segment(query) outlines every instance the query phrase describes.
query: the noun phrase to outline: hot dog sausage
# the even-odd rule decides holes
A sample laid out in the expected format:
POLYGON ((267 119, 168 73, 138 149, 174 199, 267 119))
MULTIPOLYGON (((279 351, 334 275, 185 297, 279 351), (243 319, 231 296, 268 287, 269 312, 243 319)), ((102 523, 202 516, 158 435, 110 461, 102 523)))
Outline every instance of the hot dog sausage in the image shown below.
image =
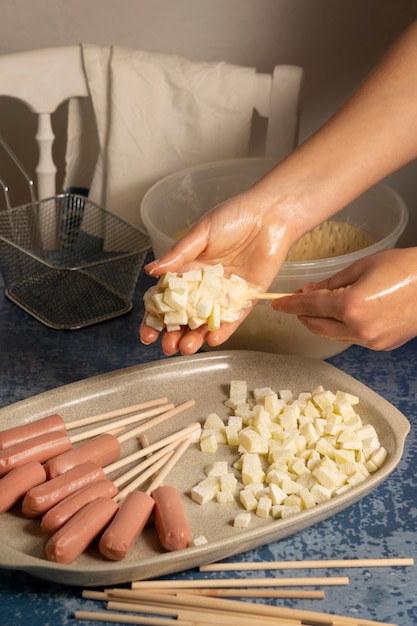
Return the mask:
POLYGON ((36 461, 29 461, 27 464, 17 467, 0 479, 0 513, 9 509, 21 499, 29 489, 46 481, 46 473, 42 464, 36 461))
POLYGON ((114 435, 108 434, 103 434, 99 436, 48 460, 45 465, 48 477, 53 478, 67 471, 75 466, 90 460, 102 467, 115 461, 119 458, 121 449, 120 443, 114 435))
POLYGON ((71 448, 71 442, 68 434, 57 432, 50 432, 32 438, 26 441, 23 441, 0 451, 0 477, 4 475, 11 470, 28 462, 33 460, 42 463, 46 461, 50 458, 63 452, 71 448))
POLYGON ((49 539, 46 545, 45 550, 48 560, 64 564, 68 564, 73 562, 103 530, 110 522, 119 508, 117 503, 112 498, 101 497, 94 500, 86 505, 81 509, 49 539))
POLYGON ((152 497, 143 492, 137 491, 132 491, 127 496, 121 505, 116 515, 101 537, 99 544, 99 551, 107 558, 113 560, 120 560, 125 558, 130 549, 144 528, 152 512, 155 503, 152 497))
POLYGON ((152 492, 152 496, 155 501, 155 524, 159 539, 163 547, 171 551, 183 549, 187 547, 191 539, 191 533, 188 522, 184 505, 180 493, 173 486, 160 486, 152 492))
POLYGON ((112 481, 106 480, 100 480, 89 485, 69 496, 48 510, 42 518, 41 523, 41 529, 49 534, 52 534, 65 524, 74 514, 84 506, 95 499, 101 497, 106 497, 110 498, 114 496, 118 493, 118 489, 112 481))
POLYGON ((54 414, 27 424, 25 424, 9 429, 0 432, 0 449, 2 449, 15 445, 19 443, 46 433, 55 432, 66 432, 66 425, 62 417, 58 414, 54 414))
POLYGON ((22 513, 28 517, 40 517, 53 506, 71 494, 94 482, 97 482, 106 478, 104 471, 94 463, 90 461, 75 467, 61 475, 31 489, 26 494, 22 503, 22 513))

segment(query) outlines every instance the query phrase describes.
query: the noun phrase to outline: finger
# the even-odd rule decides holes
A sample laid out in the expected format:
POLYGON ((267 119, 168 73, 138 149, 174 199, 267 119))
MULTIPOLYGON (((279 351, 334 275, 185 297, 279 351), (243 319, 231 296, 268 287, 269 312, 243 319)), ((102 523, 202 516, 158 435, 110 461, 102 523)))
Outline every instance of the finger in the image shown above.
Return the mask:
POLYGON ((145 345, 149 345, 155 342, 158 338, 160 333, 155 329, 151 327, 146 325, 146 321, 144 319, 141 323, 139 333, 140 341, 145 345))
POLYGON ((207 241, 206 229, 201 224, 197 224, 168 251, 160 259, 156 259, 145 266, 145 271, 152 276, 159 276, 169 271, 176 271, 180 269, 184 270, 188 269, 187 265, 197 258, 205 248, 207 241))
POLYGON ((306 316, 303 315, 298 317, 299 321, 312 333, 328 339, 335 339, 346 342, 353 342, 353 338, 351 337, 348 329, 342 321, 336 319, 320 317, 306 316))
POLYGON ((305 315, 307 316, 339 319, 340 315, 341 296, 343 295, 344 288, 334 290, 318 289, 313 291, 303 292, 297 292, 289 296, 285 296, 273 301, 272 306, 273 310, 301 316, 305 315))

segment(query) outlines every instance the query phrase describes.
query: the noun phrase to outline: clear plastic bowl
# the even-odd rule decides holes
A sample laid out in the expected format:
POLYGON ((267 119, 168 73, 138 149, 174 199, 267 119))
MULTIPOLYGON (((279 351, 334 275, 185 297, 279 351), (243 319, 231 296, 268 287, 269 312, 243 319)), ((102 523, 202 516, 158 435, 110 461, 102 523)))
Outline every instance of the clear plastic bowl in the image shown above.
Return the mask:
MULTIPOLYGON (((163 179, 151 187, 144 196, 141 207, 142 218, 151 240, 155 256, 159 257, 173 245, 178 234, 218 203, 248 188, 276 164, 274 158, 254 157, 216 162, 200 165, 177 172, 163 179)), ((361 257, 386 249, 394 247, 405 228, 408 217, 407 207, 401 196, 388 185, 380 183, 364 193, 332 218, 358 226, 375 238, 376 243, 358 251, 340 256, 311 261, 285 262, 269 289, 275 292, 292 292, 308 282, 321 280, 332 275, 361 257)), ((269 302, 259 302, 253 311, 229 340, 220 349, 247 349, 308 356, 324 359, 339 353, 347 348, 347 344, 313 335, 293 316, 274 312, 269 302)))

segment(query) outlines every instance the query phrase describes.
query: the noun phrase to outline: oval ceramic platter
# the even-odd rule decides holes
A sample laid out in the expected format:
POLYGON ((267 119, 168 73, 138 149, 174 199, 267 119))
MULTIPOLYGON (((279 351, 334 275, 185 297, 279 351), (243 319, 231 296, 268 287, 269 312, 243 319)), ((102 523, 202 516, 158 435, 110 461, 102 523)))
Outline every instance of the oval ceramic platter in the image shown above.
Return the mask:
MULTIPOLYGON (((23 570, 42 579, 68 584, 87 586, 116 584, 174 573, 227 557, 291 535, 336 513, 361 499, 389 476, 401 458, 410 423, 395 407, 364 385, 326 362, 303 358, 251 351, 224 351, 218 353, 169 358, 120 370, 73 383, 19 402, 0 410, 0 430, 39 419, 49 414, 60 413, 66 422, 164 396, 176 404, 194 398, 196 405, 166 423, 147 431, 148 439, 152 442, 192 422, 202 422, 213 411, 223 418, 231 413, 224 404, 228 396, 230 381, 234 379, 246 380, 249 389, 268 386, 275 390, 290 389, 295 393, 311 391, 321 384, 327 389, 347 391, 360 397, 359 413, 363 422, 372 424, 376 428, 380 441, 389 453, 383 466, 362 483, 324 503, 285 519, 262 519, 254 515, 250 526, 245 529, 233 528, 234 515, 243 510, 238 502, 228 505, 210 502, 201 506, 191 500, 190 489, 204 477, 204 469, 211 461, 225 459, 232 463, 237 457, 237 450, 223 444, 215 455, 201 452, 198 443, 192 444, 164 482, 178 488, 183 495, 193 536, 205 536, 207 544, 167 553, 160 546, 153 524, 149 523, 126 558, 117 562, 105 560, 94 544, 71 565, 63 565, 50 562, 45 558, 44 549, 47 538, 40 528, 40 520, 24 518, 19 505, 0 515, 0 567, 23 570)), ((132 452, 135 444, 126 442, 122 448, 122 455, 132 452)))

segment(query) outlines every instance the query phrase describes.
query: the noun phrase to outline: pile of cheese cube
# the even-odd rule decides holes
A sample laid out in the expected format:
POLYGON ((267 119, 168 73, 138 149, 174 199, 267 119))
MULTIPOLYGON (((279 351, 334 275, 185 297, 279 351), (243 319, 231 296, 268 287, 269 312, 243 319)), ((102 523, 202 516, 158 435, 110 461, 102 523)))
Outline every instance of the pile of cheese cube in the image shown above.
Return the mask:
POLYGON ((232 468, 225 461, 215 460, 206 467, 206 477, 192 488, 191 498, 200 505, 213 500, 221 503, 234 502, 237 497, 246 511, 235 518, 235 526, 247 527, 253 513, 263 518, 283 518, 322 503, 360 483, 381 467, 387 457, 387 452, 380 442, 374 426, 363 423, 357 411, 360 398, 347 392, 326 390, 322 386, 294 397, 290 390, 275 392, 269 387, 255 389, 249 396, 246 381, 235 380, 230 383, 230 393, 226 404, 232 412, 226 423, 216 414, 209 414, 203 426, 199 442, 202 451, 215 454, 223 443, 237 448, 238 457, 232 468), (238 480, 233 469, 238 471, 238 480))
POLYGON ((145 311, 147 311, 146 324, 162 332, 164 328, 168 331, 177 330, 186 325, 193 330, 207 323, 209 330, 218 330, 222 322, 233 322, 237 320, 242 309, 250 305, 252 299, 256 298, 256 290, 250 289, 246 281, 233 273, 229 278, 224 275, 224 267, 220 264, 212 266, 207 266, 182 273, 167 272, 156 285, 147 290, 144 296, 145 311))

